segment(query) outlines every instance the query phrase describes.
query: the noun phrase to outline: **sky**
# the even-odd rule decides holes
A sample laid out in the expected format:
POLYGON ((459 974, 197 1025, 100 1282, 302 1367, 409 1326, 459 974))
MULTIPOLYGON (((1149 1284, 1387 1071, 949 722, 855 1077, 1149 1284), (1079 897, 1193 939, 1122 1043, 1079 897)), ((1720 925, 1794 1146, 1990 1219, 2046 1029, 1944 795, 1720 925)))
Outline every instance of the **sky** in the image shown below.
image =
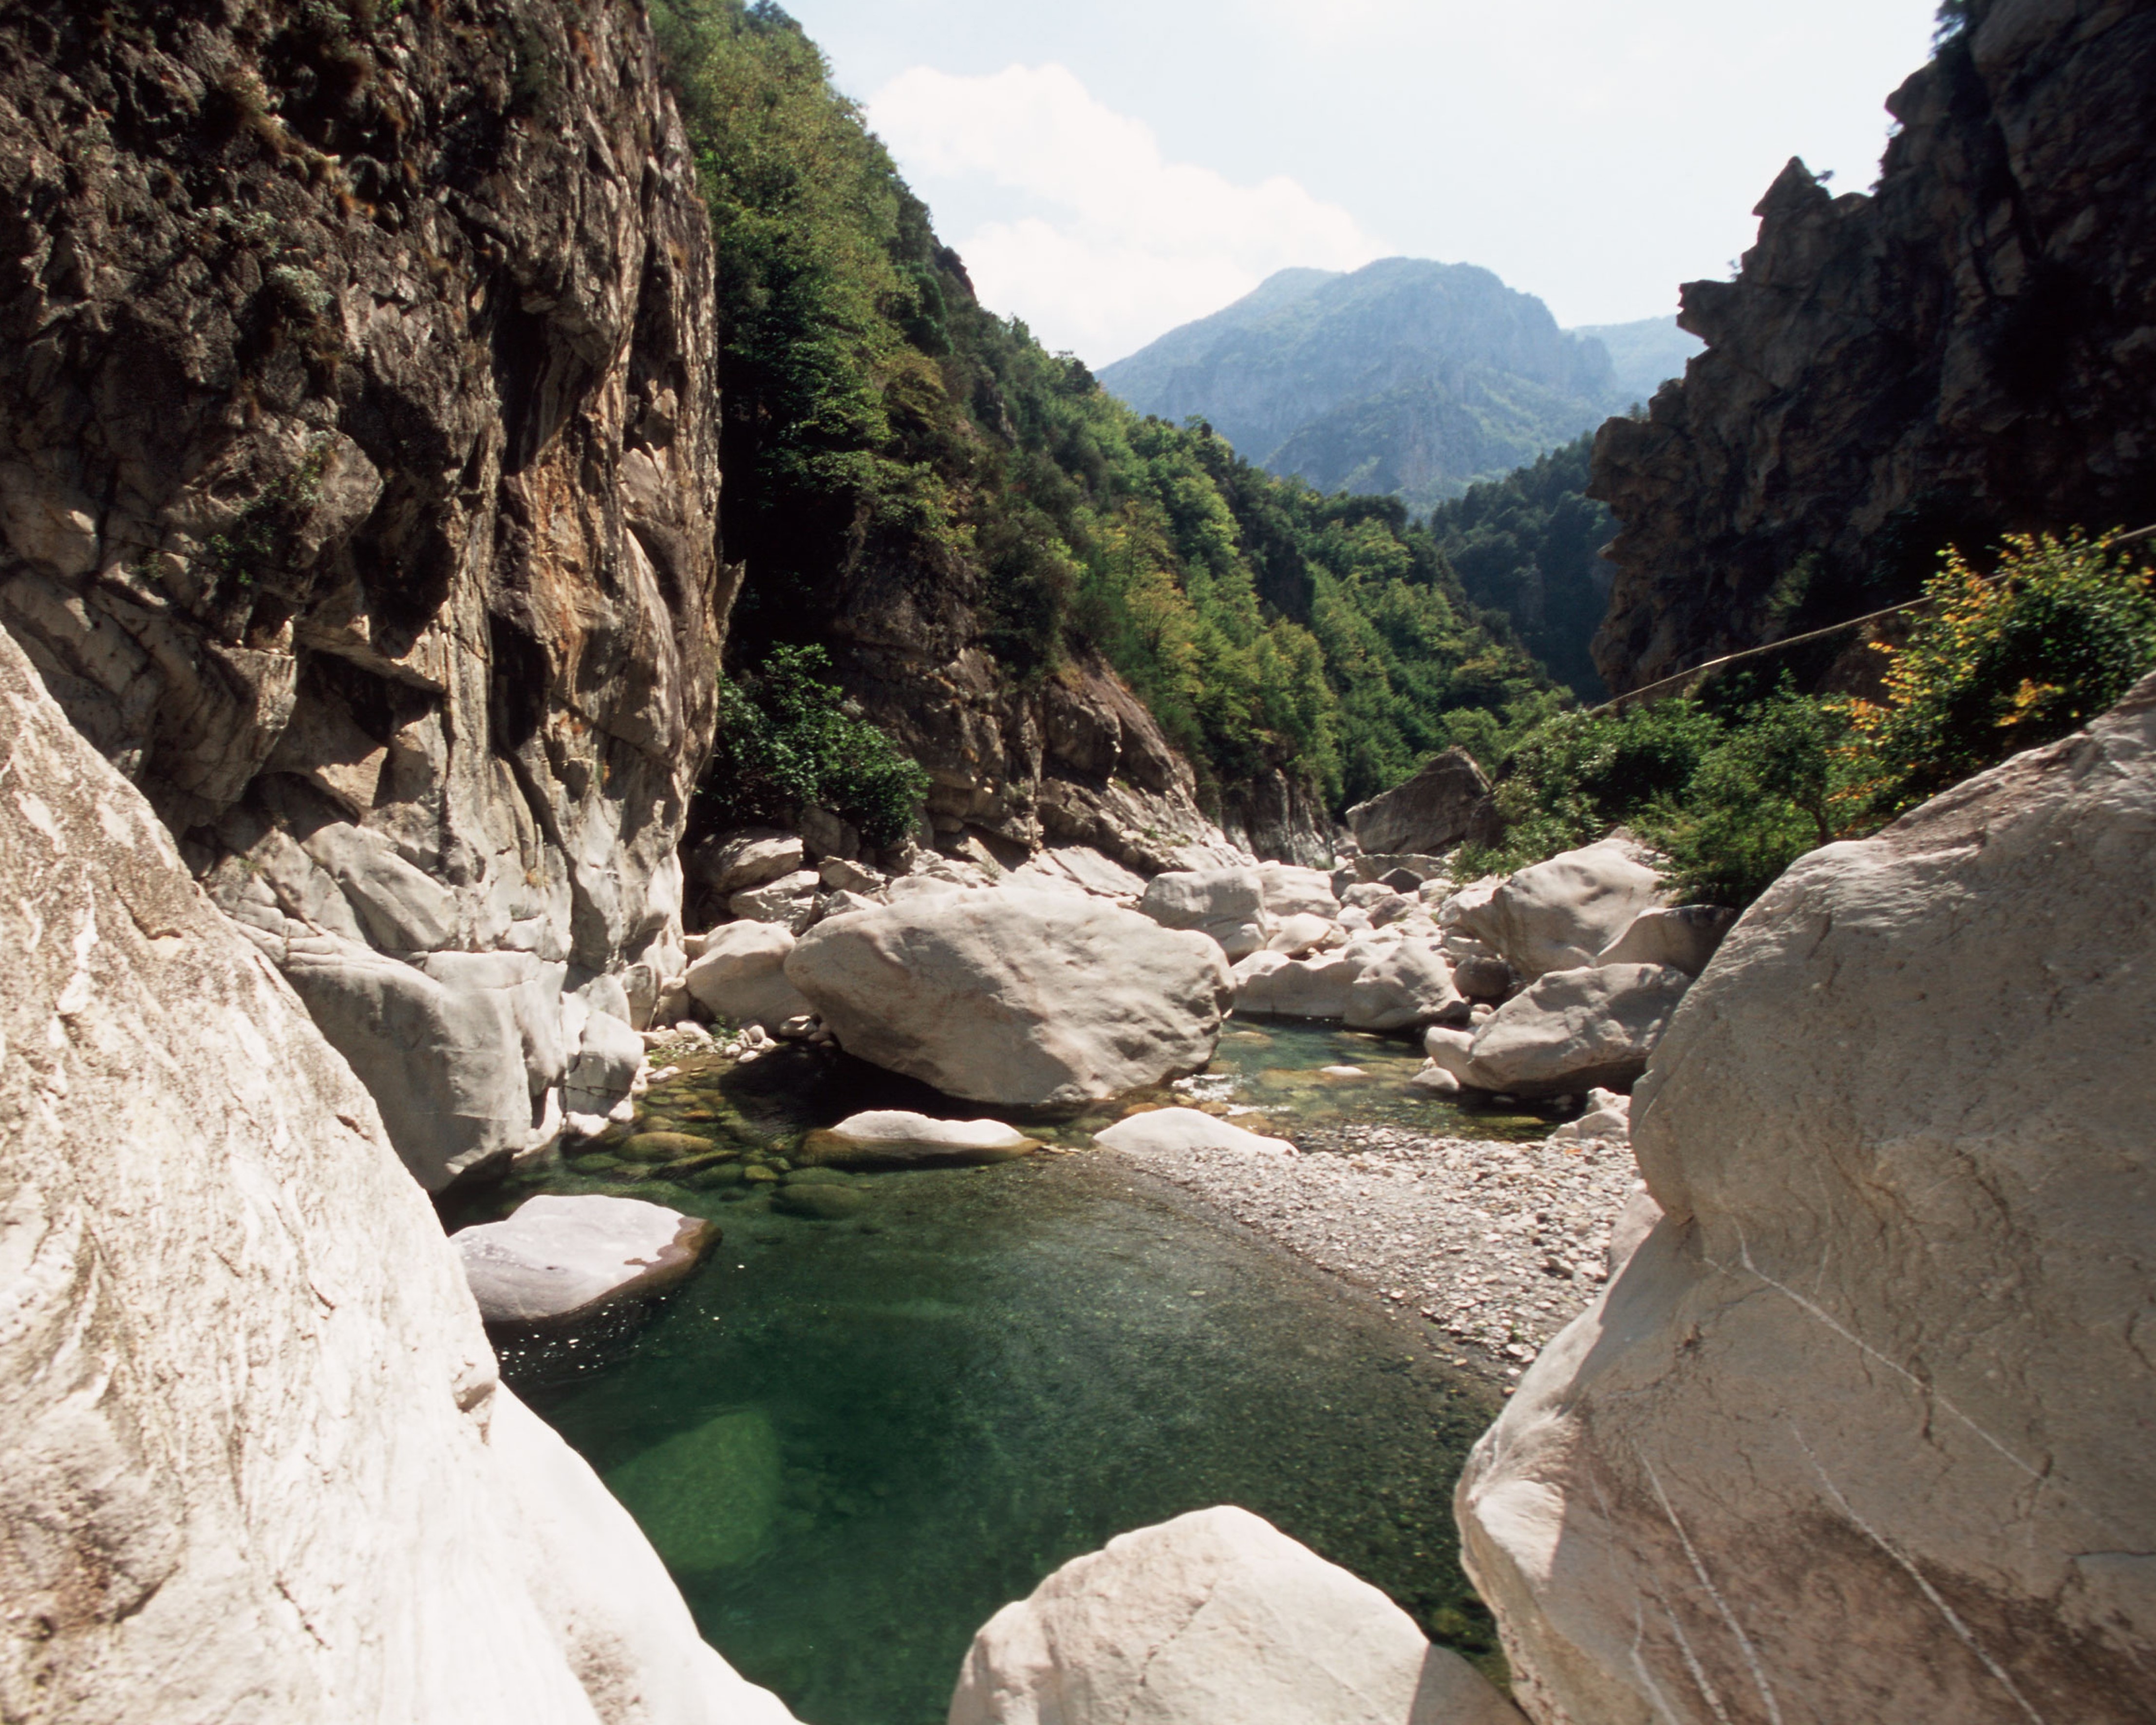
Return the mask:
POLYGON ((1928 54, 1936 0, 783 0, 830 58, 838 87, 860 101, 991 308, 1024 318, 1046 345, 1101 366, 1236 299, 1282 266, 1348 269, 1392 255, 1479 264, 1543 300, 1567 327, 1674 313, 1679 282, 1726 275, 1757 232, 1751 210, 1791 155, 1835 175, 1835 191, 1867 189, 1889 130, 1883 100, 1928 54))

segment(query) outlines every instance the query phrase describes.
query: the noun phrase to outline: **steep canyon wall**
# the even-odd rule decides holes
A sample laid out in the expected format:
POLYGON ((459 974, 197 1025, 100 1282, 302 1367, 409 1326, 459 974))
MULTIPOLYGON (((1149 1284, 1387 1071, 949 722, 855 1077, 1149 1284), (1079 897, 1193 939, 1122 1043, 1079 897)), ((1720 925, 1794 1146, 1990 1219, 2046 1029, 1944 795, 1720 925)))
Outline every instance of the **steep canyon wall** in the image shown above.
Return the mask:
POLYGON ((430 1186, 522 1144, 566 1062, 552 1006, 562 990, 622 971, 629 1008, 679 962, 679 835, 715 722, 715 681, 733 580, 717 554, 718 435, 708 225, 641 8, 627 0, 450 0, 402 7, 213 1, 85 8, 53 0, 12 8, 0 56, 0 615, 84 735, 141 788, 221 904, 258 937, 382 1102, 402 1151, 430 1186))
POLYGON ((1735 281, 1687 284, 1681 322, 1710 344, 1640 420, 1609 420, 1597 439, 1591 494, 1609 503, 1622 527, 1609 554, 1619 571, 1593 656, 1613 690, 1633 689, 1724 653, 1845 620, 1912 597, 1943 543, 1979 550, 2007 531, 2156 523, 2156 13, 2131 0, 1985 0, 1968 28, 1889 100, 1898 125, 1872 193, 1835 195, 1794 161, 1759 205, 1760 235, 1735 281))

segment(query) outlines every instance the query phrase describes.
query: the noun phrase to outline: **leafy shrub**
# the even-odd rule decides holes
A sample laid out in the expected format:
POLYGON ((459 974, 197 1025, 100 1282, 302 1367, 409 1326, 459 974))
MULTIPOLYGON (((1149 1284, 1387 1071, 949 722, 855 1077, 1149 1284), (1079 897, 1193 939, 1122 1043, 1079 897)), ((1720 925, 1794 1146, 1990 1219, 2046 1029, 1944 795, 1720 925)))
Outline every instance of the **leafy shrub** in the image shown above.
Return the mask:
POLYGON ((1958 552, 1948 551, 1924 592, 1933 605, 1904 647, 1890 651, 1885 705, 1860 705, 1856 715, 1874 771, 1872 811, 1884 820, 2016 752, 2056 739, 2100 715, 2156 664, 2156 584, 2132 554, 2076 532, 2063 537, 2016 535, 2005 540, 1996 573, 1984 578, 1958 552))
POLYGON ((886 733, 865 719, 829 677, 830 658, 821 646, 778 647, 754 673, 721 685, 720 730, 713 760, 703 780, 697 825, 709 830, 769 822, 790 823, 807 806, 829 809, 853 825, 869 845, 892 846, 908 832, 930 785, 928 776, 886 733))

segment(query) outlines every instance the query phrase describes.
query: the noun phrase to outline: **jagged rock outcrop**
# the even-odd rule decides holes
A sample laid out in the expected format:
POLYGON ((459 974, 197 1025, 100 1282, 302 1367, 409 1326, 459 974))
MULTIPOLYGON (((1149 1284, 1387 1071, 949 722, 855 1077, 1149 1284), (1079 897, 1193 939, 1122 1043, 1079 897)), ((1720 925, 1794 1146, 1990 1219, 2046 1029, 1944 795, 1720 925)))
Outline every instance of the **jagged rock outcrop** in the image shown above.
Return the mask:
POLYGON ((0 612, 83 734, 141 786, 219 899, 252 926, 364 1075, 431 1048, 442 1106, 470 1124, 410 1151, 435 1177, 515 1149, 542 1115, 551 1058, 529 1015, 474 998, 504 980, 414 968, 424 955, 512 954, 516 986, 553 993, 662 948, 649 968, 678 973, 679 838, 690 787, 709 746, 729 584, 715 543, 718 450, 708 227, 641 8, 627 0, 460 0, 403 8, 285 7, 238 0, 95 10, 36 0, 13 8, 0 49, 0 612), (511 1035, 531 1068, 501 1076, 511 1035))
POLYGON ((1659 1219, 1594 1306, 1546 1349, 1469 1462, 1456 1500, 1470 1570, 1498 1617, 1519 1698, 1541 1725, 1838 1725, 1857 1719, 2109 1725, 2148 1720, 2156 1686, 2156 1465, 2149 1332, 2156 1280, 2147 1242, 2156 1182, 2148 1123, 2156 1107, 2156 676, 2087 732, 2018 757, 1933 801, 1871 840, 1829 846, 1798 862, 1742 919, 1673 1018, 1633 1097, 1632 1138, 1659 1219))
POLYGON ((2124 0, 1975 0, 1973 23, 1889 100, 1899 123, 1874 193, 1833 195, 1794 161, 1765 196, 1758 240, 1735 281, 1688 284, 1681 322, 1710 343, 1681 382, 1663 388, 1645 420, 1612 420, 1598 437, 1591 494, 1609 502, 1622 525, 1609 555, 1619 569, 1594 660, 1613 690, 1631 689, 1720 655, 1910 599, 1943 542, 1979 549, 2008 529, 2141 527, 2156 520, 2156 12, 2124 0))
POLYGON ((589 1468, 502 1386, 454 1251, 391 1147, 372 1103, 275 971, 203 897, 150 806, 67 722, 13 640, 0 634, 0 930, 9 959, 0 984, 0 1714, 23 1725, 789 1725, 785 1707, 739 1678, 702 1642, 657 1556, 589 1468))

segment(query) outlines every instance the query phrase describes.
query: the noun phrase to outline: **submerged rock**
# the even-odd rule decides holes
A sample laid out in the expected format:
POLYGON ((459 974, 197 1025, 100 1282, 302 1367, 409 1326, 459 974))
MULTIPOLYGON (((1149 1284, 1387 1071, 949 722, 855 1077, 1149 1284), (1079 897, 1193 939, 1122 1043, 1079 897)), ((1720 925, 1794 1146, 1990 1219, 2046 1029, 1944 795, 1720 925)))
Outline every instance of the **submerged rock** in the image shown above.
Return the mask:
POLYGON ((1202 1068, 1210 1059, 1232 989, 1218 944, 1195 931, 1166 930, 1147 918, 1095 899, 1005 889, 911 900, 852 914, 811 929, 787 962, 787 975, 849 1053, 964 1099, 1008 1105, 1066 1107, 1113 1097, 1202 1068))
POLYGON ((803 1165, 872 1167, 996 1162, 1021 1157, 1040 1147, 1038 1141, 1004 1122, 992 1120, 942 1120, 906 1110, 875 1110, 851 1115, 830 1130, 809 1132, 804 1138, 798 1158, 803 1165))
POLYGON ((464 1228, 451 1237, 483 1319, 492 1323, 543 1324, 572 1320, 606 1305, 660 1291, 686 1276, 718 1235, 711 1223, 639 1200, 593 1195, 542 1195, 529 1199, 505 1221, 464 1228))
POLYGON ((1519 1713, 1459 1655, 1430 1645, 1406 1615, 1381 1593, 1241 1508, 1219 1506, 1125 1534, 1054 1572, 1028 1599, 1004 1607, 974 1637, 951 1703, 948 1725, 1522 1725, 1519 1713))
POLYGON ((2156 1629, 2148 1551, 2156 1550, 2156 1469, 2146 1316, 2156 1305, 2148 1231, 2156 1198, 2148 1124, 2156 1113, 2156 677, 2086 733, 2018 757, 1931 801, 1868 841, 1833 844, 1798 861, 1752 908, 1674 1017, 1634 1096, 1633 1141, 1652 1197, 1665 1213, 1594 1306, 1544 1351, 1462 1476, 1457 1503, 1471 1573, 1497 1615, 1518 1689, 1537 1718, 1604 1721, 1711 1716, 1714 1694, 1731 1717, 1815 1720, 1949 1720, 1959 1725, 2121 1725, 2148 1717, 2156 1629))
POLYGON ((1270 1154, 1293 1154, 1296 1147, 1286 1140, 1255 1134, 1200 1110, 1181 1107, 1170 1107, 1136 1113, 1095 1135, 1096 1143, 1115 1151, 1137 1152, 1203 1149, 1221 1149, 1270 1154))

